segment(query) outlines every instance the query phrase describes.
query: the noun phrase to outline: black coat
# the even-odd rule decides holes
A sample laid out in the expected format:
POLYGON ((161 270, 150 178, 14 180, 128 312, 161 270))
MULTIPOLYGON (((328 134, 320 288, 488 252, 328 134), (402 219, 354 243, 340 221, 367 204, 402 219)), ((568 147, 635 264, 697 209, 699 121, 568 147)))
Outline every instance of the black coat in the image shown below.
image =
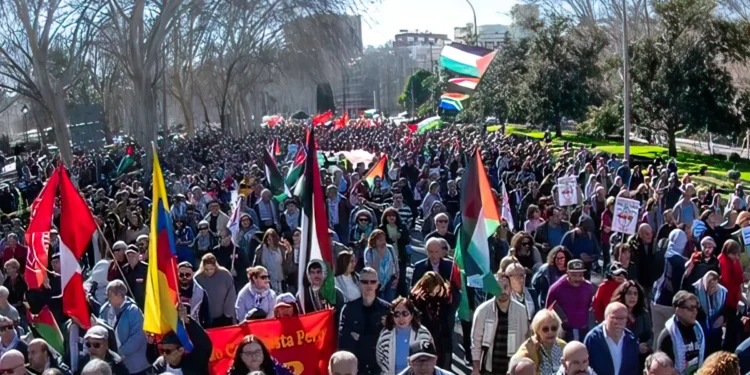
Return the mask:
MULTIPOLYGON (((438 266, 438 272, 445 282, 449 282, 451 287, 451 304, 454 309, 457 308, 461 298, 461 292, 460 285, 455 285, 451 281, 454 263, 452 261, 442 258, 438 266)), ((411 287, 413 288, 416 283, 428 272, 433 270, 428 258, 415 263, 412 278, 411 287)))
POLYGON ((148 270, 148 264, 144 262, 139 262, 133 267, 129 264, 125 265, 122 269, 125 276, 125 281, 133 295, 133 298, 137 305, 142 311, 144 310, 145 302, 146 282, 148 270))
POLYGON ((363 375, 380 374, 381 370, 377 362, 374 348, 375 348, 384 324, 384 317, 389 313, 390 303, 376 297, 373 306, 368 307, 375 310, 368 315, 369 320, 365 320, 365 308, 362 297, 345 304, 341 312, 339 324, 338 349, 352 352, 358 359, 358 373, 363 375))
MULTIPOLYGON (((131 375, 127 368, 122 361, 122 358, 116 353, 110 349, 109 352, 105 358, 105 362, 107 362, 112 370, 112 375, 131 375)), ((79 367, 75 373, 76 375, 80 374, 87 363, 91 361, 90 354, 87 353, 79 358, 78 367, 79 367)))
MULTIPOLYGON (((187 333, 194 347, 192 352, 184 354, 179 366, 182 370, 184 375, 203 375, 209 373, 209 361, 211 357, 213 346, 211 341, 205 330, 191 318, 186 326, 187 333)), ((166 364, 162 355, 153 364, 153 370, 156 374, 160 374, 164 372, 166 368, 166 364)))

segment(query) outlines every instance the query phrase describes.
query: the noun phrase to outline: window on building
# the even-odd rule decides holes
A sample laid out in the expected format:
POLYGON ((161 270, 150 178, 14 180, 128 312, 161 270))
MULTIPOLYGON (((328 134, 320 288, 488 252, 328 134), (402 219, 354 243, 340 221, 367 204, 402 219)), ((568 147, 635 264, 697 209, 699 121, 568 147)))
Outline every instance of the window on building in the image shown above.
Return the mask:
POLYGON ((407 41, 410 42, 414 42, 414 37, 409 36, 408 38, 407 36, 407 41))

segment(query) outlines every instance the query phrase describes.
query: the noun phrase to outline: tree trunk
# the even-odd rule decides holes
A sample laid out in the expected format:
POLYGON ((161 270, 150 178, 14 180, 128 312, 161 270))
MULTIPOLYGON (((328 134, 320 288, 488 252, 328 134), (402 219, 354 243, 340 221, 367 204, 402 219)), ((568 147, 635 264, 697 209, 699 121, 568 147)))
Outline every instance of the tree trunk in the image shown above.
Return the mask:
POLYGON ((141 79, 134 79, 134 99, 132 111, 135 128, 134 136, 139 145, 146 151, 146 158, 142 161, 142 165, 147 175, 151 172, 152 162, 152 142, 156 145, 157 138, 158 120, 155 105, 155 99, 153 90, 145 76, 141 79))
POLYGON ((674 131, 669 131, 667 132, 668 142, 669 157, 677 157, 676 136, 676 135, 674 131))
POLYGON ((51 113, 50 114, 54 122, 54 126, 58 148, 62 159, 66 166, 71 167, 73 156, 72 157, 71 141, 68 126, 68 122, 66 114, 65 101, 65 94, 64 90, 56 90, 58 91, 53 93, 53 98, 52 105, 50 109, 51 113))

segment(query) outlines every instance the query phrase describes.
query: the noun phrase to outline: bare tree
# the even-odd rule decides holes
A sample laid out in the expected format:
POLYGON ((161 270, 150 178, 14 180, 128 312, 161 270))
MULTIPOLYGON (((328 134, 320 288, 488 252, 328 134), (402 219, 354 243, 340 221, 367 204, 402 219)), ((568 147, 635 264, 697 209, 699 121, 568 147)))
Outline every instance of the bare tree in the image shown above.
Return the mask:
POLYGON ((65 3, 61 0, 13 0, 2 4, 2 41, 0 45, 0 87, 20 94, 38 103, 47 113, 54 126, 57 142, 63 161, 69 165, 72 161, 72 155, 66 108, 66 95, 85 71, 85 60, 90 44, 92 33, 90 19, 98 10, 92 10, 88 1, 83 0, 77 3, 65 3), (61 64, 52 64, 51 53, 55 48, 63 52, 59 57, 63 60, 61 64))

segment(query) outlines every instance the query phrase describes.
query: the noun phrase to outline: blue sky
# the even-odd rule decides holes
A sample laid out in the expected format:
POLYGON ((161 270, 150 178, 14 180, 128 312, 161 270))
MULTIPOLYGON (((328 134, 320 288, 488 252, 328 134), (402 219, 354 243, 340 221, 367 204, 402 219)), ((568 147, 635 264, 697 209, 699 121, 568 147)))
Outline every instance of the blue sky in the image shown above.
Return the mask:
MULTIPOLYGON (((452 39, 454 27, 461 26, 473 22, 473 15, 471 9, 466 0, 382 0, 370 6, 367 13, 362 16, 362 24, 363 44, 377 46, 393 39, 400 29, 418 30, 446 34, 452 39)), ((510 9, 519 1, 513 0, 470 0, 476 11, 478 24, 511 24, 510 9)))

